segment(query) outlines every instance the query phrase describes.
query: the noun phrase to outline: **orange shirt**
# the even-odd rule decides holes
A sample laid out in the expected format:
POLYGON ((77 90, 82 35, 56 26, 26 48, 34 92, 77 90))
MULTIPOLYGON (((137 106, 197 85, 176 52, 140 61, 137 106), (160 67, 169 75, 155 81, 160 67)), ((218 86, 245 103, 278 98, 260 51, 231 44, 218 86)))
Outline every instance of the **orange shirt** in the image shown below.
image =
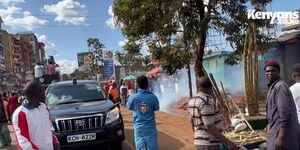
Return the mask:
POLYGON ((119 98, 119 93, 117 89, 113 88, 111 88, 108 93, 112 95, 113 97, 113 101, 116 102, 117 102, 118 96, 119 98))

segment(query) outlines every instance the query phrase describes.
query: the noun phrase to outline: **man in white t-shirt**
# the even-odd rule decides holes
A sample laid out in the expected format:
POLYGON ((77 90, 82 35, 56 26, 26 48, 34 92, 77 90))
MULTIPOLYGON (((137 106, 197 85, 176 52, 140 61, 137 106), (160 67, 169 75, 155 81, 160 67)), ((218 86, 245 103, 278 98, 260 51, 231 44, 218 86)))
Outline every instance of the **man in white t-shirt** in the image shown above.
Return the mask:
POLYGON ((293 98, 296 106, 298 119, 300 125, 300 63, 296 63, 298 64, 293 65, 292 76, 293 78, 296 83, 290 87, 290 91, 292 92, 293 98))
POLYGON ((34 69, 35 73, 34 72, 35 78, 38 78, 43 77, 44 73, 44 69, 43 65, 39 62, 35 65, 34 69))
POLYGON ((122 103, 122 105, 126 106, 128 94, 128 88, 125 84, 125 82, 123 82, 121 88, 120 86, 120 91, 122 103))

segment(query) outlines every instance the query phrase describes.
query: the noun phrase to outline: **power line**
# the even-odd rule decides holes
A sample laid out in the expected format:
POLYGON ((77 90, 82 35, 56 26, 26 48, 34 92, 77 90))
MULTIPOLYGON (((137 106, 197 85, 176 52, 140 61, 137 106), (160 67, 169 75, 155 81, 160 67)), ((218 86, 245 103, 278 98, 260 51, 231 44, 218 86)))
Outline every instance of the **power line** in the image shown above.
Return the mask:
MULTIPOLYGON (((109 16, 107 15, 102 14, 98 15, 66 15, 62 17, 71 17, 69 18, 76 17, 98 17, 109 16)), ((48 17, 54 17, 59 15, 53 15, 47 14, 49 15, 43 14, 29 14, 33 16, 48 17)), ((15 15, 24 16, 24 13, 6 13, 10 15, 15 15)))
POLYGON ((41 27, 70 27, 79 28, 83 27, 81 28, 90 27, 98 27, 106 25, 104 24, 100 24, 84 25, 56 25, 52 24, 40 25, 24 24, 16 23, 5 23, 3 24, 10 25, 22 26, 26 26, 41 27))

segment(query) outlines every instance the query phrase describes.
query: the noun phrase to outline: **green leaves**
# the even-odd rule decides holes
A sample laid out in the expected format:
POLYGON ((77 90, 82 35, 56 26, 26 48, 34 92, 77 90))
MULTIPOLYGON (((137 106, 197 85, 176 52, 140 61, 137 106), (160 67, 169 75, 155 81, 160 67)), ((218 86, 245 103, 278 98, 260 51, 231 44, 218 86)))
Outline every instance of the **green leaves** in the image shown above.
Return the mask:
POLYGON ((184 48, 182 44, 178 42, 174 44, 170 45, 165 45, 159 44, 159 42, 155 40, 148 42, 149 50, 149 51, 152 57, 152 59, 156 60, 160 60, 160 64, 166 72, 170 75, 174 74, 175 73, 177 69, 181 69, 182 68, 187 64, 189 63, 190 57, 190 53, 184 50, 184 48))
POLYGON ((92 65, 91 63, 90 66, 91 70, 95 71, 100 70, 102 71, 103 65, 103 49, 105 48, 104 44, 101 43, 98 38, 90 38, 87 40, 87 44, 89 48, 89 52, 91 52, 91 54, 89 56, 92 61, 92 65))

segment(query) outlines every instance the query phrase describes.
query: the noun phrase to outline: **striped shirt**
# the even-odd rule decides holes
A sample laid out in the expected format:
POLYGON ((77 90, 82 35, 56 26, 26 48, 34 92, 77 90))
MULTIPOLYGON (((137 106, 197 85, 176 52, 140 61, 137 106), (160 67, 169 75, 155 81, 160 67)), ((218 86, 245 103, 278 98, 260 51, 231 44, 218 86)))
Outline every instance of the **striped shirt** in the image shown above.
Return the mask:
POLYGON ((201 92, 199 93, 198 93, 189 101, 188 106, 188 110, 193 121, 193 126, 195 131, 194 136, 194 144, 197 145, 218 145, 222 142, 216 138, 208 132, 207 127, 209 125, 214 124, 219 131, 222 131, 222 127, 221 120, 219 114, 217 106, 216 108, 215 106, 213 98, 211 96, 201 92))

